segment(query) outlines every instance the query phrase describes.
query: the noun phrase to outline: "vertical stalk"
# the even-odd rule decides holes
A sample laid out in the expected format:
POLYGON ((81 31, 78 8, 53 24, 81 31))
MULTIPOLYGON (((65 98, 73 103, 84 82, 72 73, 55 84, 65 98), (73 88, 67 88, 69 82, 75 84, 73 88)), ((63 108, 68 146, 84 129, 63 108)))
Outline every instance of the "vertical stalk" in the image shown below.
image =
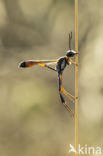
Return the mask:
MULTIPOLYGON (((78 78, 79 74, 78 61, 78 53, 75 57, 75 61, 77 65, 75 65, 75 148, 77 152, 78 152, 78 101, 79 91, 78 78)), ((78 52, 78 0, 75 0, 75 51, 78 52)), ((78 156, 78 153, 76 153, 75 152, 75 156, 78 156)))

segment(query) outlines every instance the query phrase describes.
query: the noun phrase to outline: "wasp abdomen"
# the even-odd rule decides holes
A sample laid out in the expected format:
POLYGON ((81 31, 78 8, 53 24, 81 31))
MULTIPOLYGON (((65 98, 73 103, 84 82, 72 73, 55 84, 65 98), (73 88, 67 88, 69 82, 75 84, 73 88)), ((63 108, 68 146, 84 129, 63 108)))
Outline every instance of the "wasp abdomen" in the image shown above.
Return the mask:
POLYGON ((23 62, 18 66, 22 68, 30 67, 36 64, 35 62, 31 61, 25 61, 23 62))

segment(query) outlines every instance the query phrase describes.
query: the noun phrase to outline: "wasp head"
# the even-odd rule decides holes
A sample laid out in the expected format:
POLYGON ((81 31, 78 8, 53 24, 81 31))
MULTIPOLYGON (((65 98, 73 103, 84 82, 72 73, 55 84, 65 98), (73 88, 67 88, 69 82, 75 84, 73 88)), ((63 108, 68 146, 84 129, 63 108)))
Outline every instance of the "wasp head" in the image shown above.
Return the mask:
POLYGON ((73 50, 68 50, 66 54, 67 57, 72 57, 76 55, 77 54, 79 53, 73 50))

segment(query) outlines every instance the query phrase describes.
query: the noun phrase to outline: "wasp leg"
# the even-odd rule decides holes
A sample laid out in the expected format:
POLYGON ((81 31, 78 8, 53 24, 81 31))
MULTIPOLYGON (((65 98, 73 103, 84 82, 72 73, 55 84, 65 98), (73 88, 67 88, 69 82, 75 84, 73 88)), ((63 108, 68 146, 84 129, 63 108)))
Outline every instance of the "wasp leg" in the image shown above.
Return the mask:
POLYGON ((38 65, 45 67, 52 70, 57 72, 57 70, 43 63, 39 63, 38 65))
POLYGON ((62 94, 62 75, 60 74, 58 74, 59 80, 59 93, 61 101, 64 106, 69 112, 71 117, 74 117, 74 114, 70 108, 66 103, 62 94))
POLYGON ((68 99, 74 103, 75 101, 75 97, 73 96, 69 93, 62 87, 61 86, 61 91, 64 95, 68 97, 68 99))
POLYGON ((78 66, 78 64, 70 58, 70 62, 75 65, 78 66))
POLYGON ((61 91, 64 95, 68 97, 68 99, 74 103, 75 101, 75 97, 69 93, 63 88, 62 83, 62 75, 60 75, 61 85, 61 91))

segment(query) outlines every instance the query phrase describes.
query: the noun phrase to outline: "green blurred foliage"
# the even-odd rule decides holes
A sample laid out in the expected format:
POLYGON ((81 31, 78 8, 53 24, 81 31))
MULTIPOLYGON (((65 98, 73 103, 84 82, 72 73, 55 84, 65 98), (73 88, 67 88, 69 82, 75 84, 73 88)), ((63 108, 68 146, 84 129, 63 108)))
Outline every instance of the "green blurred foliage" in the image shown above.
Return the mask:
MULTIPOLYGON (((61 104, 58 92, 58 81, 57 76, 54 72, 37 66, 29 69, 19 69, 18 65, 22 60, 33 59, 54 59, 64 55, 68 49, 68 35, 71 30, 73 34, 72 48, 74 49, 74 1, 72 0, 29 0, 0 0, 0 63, 1 67, 0 74, 0 96, 1 94, 0 103, 0 156, 51 156, 62 155, 67 156, 70 143, 74 145, 74 120, 71 119, 68 113, 61 104)), ((84 1, 80 0, 79 3, 79 44, 80 56, 79 60, 80 74, 80 86, 79 93, 80 97, 79 104, 79 141, 82 145, 86 144, 94 146, 102 144, 102 135, 103 125, 102 121, 103 115, 102 111, 103 107, 103 74, 102 70, 103 64, 102 53, 103 46, 102 42, 103 38, 103 13, 102 8, 103 4, 103 0, 88 0, 84 1)), ((74 95, 74 67, 73 65, 65 69, 64 74, 63 84, 68 91, 74 95)), ((74 105, 68 101, 69 106, 74 110, 74 105)))

